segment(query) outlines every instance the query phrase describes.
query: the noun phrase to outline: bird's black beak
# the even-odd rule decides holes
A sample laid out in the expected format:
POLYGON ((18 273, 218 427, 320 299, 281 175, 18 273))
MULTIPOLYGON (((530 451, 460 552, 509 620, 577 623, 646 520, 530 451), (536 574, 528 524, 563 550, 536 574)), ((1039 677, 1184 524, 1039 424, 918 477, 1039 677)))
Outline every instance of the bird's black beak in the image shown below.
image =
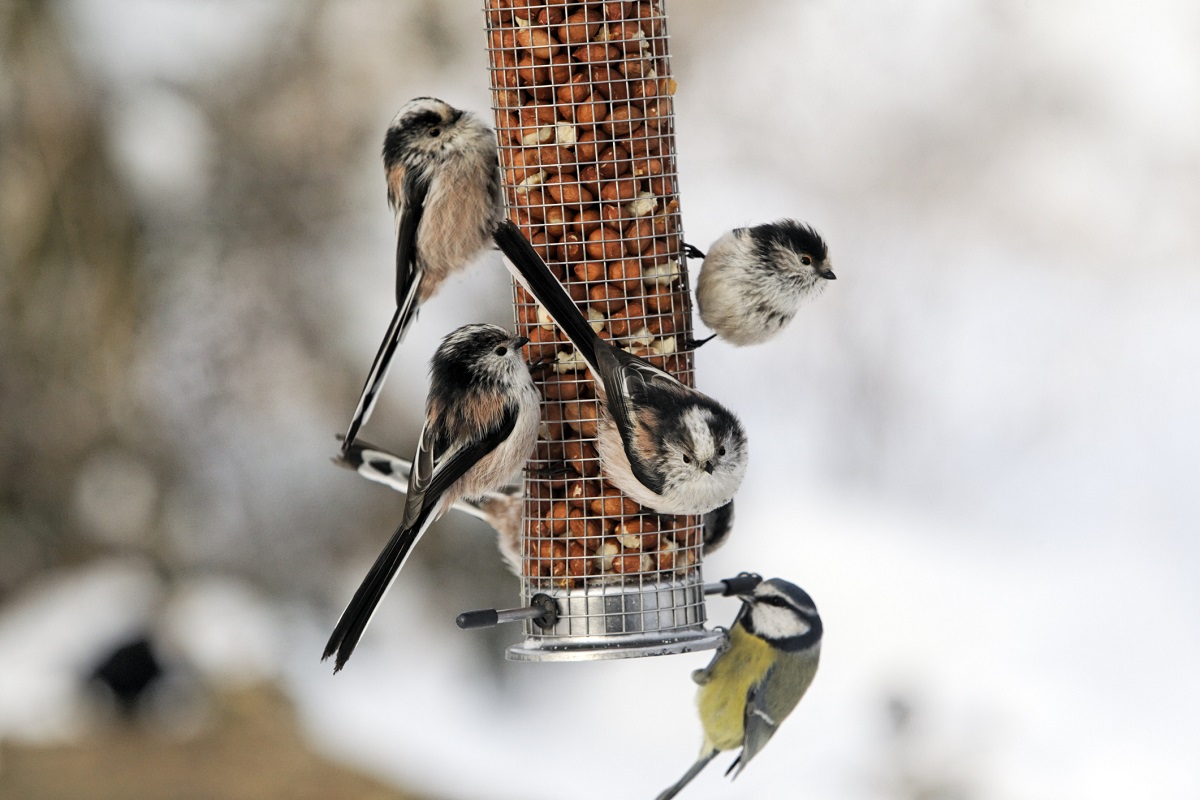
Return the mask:
POLYGON ((706 461, 703 467, 706 472, 711 475, 714 470, 714 464, 710 461, 706 461))
POLYGON ((523 336, 518 336, 513 339, 512 344, 513 349, 519 349, 523 347, 530 342, 530 338, 523 336))
POLYGON ((830 269, 819 270, 818 274, 823 278, 827 280, 835 280, 836 276, 830 269))

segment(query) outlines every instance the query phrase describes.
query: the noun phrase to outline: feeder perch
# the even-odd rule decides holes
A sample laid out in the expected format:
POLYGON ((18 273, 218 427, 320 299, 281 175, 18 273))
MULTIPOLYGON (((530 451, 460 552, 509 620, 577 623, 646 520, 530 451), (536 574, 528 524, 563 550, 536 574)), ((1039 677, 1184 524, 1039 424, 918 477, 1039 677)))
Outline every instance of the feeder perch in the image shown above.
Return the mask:
MULTIPOLYGON (((694 387, 693 356, 681 346, 692 337, 690 296, 680 221, 667 25, 661 0, 562 2, 488 0, 485 9, 492 99, 507 213, 549 265, 600 336, 647 359, 694 387)), ((526 352, 547 365, 535 378, 544 398, 539 442, 526 471, 520 596, 526 609, 540 607, 544 597, 554 600, 554 622, 530 610, 524 620, 525 641, 508 649, 511 660, 590 660, 680 653, 717 647, 722 635, 705 629, 701 518, 663 516, 640 507, 605 481, 595 445, 599 410, 590 373, 561 333, 523 288, 513 284, 518 333, 530 337, 526 352)))

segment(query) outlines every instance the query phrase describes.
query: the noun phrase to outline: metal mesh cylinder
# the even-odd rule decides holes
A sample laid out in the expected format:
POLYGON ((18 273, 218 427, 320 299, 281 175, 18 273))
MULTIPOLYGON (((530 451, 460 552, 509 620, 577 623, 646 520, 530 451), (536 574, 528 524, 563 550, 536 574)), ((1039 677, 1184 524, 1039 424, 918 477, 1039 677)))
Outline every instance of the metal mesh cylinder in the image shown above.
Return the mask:
MULTIPOLYGON (((684 259, 676 175, 672 94, 665 14, 660 0, 564 2, 528 0, 489 0, 485 9, 494 114, 508 215, 534 245, 600 335, 694 385, 693 358, 681 345, 691 334, 690 296, 684 259)), ((539 442, 527 473, 523 549, 522 600, 542 592, 557 599, 561 616, 550 630, 527 622, 525 643, 509 649, 509 658, 531 660, 611 658, 687 651, 715 646, 720 638, 706 631, 701 569, 702 532, 699 518, 658 515, 637 505, 605 480, 595 445, 599 410, 590 374, 560 331, 520 286, 514 288, 518 332, 531 338, 527 353, 550 364, 537 379, 544 398, 539 442)))

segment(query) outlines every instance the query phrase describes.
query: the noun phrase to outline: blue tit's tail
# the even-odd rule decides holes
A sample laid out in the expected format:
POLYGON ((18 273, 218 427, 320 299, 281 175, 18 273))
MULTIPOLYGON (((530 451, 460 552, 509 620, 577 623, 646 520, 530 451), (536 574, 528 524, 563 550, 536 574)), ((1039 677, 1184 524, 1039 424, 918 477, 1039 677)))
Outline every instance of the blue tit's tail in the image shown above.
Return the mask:
POLYGON ((494 232, 492 237, 517 271, 517 277, 543 307, 570 340, 592 370, 594 375, 598 375, 596 352, 596 342, 600 339, 583 315, 540 256, 512 221, 504 220, 494 232))
POLYGON ((412 526, 398 528, 369 571, 341 616, 325 648, 322 661, 336 653, 334 672, 340 671, 352 653, 381 601, 410 554, 413 547, 435 518, 433 504, 422 509, 412 526))
POLYGON ((418 273, 408 286, 408 291, 394 314, 372 364, 343 442, 343 454, 354 443, 359 430, 368 420, 373 410, 397 349, 407 330, 416 316, 419 304, 418 297, 422 274, 418 273))
POLYGON ((659 795, 655 800, 669 800, 677 795, 719 752, 716 748, 700 756, 700 757, 678 781, 659 795))

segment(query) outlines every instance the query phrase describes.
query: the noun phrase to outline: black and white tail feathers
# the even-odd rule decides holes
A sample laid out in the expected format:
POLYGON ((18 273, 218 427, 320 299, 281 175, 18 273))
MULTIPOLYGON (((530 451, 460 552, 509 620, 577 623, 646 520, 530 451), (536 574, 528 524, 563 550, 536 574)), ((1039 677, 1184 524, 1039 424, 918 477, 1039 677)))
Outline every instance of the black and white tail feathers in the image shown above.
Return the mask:
POLYGON ((381 600, 411 553, 413 547, 436 518, 434 504, 422 509, 413 525, 399 527, 376 560, 341 616, 324 650, 322 661, 335 655, 334 672, 339 672, 353 652, 381 600))
POLYGON ((595 344, 599 337, 559 282, 514 223, 505 219, 497 228, 493 235, 494 240, 516 269, 516 277, 538 301, 568 337, 592 370, 594 376, 601 375, 597 363, 595 344))
POLYGON ((421 281, 419 277, 411 283, 402 304, 397 307, 367 377, 356 408, 343 441, 343 453, 354 442, 360 429, 368 420, 373 410, 397 349, 405 334, 415 317, 418 306, 417 299, 421 281))

